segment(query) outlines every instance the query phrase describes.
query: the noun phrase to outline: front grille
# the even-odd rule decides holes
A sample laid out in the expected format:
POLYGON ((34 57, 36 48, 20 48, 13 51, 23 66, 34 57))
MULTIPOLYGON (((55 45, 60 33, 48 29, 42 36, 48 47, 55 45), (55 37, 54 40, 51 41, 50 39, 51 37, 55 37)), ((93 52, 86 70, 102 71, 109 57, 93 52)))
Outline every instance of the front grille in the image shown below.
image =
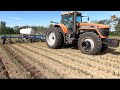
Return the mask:
POLYGON ((108 36, 109 34, 109 28, 100 28, 98 29, 103 36, 108 36))

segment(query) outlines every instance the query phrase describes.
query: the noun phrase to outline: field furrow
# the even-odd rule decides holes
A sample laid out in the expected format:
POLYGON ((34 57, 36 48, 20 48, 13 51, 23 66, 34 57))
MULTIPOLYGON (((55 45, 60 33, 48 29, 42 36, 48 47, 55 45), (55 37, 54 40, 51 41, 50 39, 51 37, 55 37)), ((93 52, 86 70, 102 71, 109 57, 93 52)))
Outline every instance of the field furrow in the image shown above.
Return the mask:
POLYGON ((8 72, 5 67, 5 66, 1 57, 1 54, 0 57, 0 79, 9 79, 10 78, 8 72))
MULTIPOLYGON (((53 52, 53 49, 50 53, 50 51, 47 51, 40 49, 38 53, 42 52, 42 54, 46 55, 50 55, 48 56, 54 59, 56 59, 56 61, 63 62, 65 64, 67 64, 67 66, 70 65, 70 67, 80 70, 83 69, 81 70, 87 72, 85 73, 93 77, 99 75, 100 77, 108 77, 112 76, 112 74, 111 72, 111 76, 109 73, 108 75, 110 76, 106 76, 108 74, 106 73, 104 73, 109 71, 105 71, 103 68, 100 72, 100 69, 98 73, 98 69, 97 71, 96 68, 94 68, 89 65, 84 65, 83 63, 77 62, 76 61, 76 60, 70 58, 66 58, 63 56, 61 56, 56 52, 57 53, 53 52), (56 57, 60 56, 59 57, 59 58, 56 57), (105 76, 103 75, 105 74, 105 76), (92 75, 93 74, 95 75, 92 75)), ((24 48, 30 48, 29 49, 35 50, 36 53, 38 49, 36 49, 28 45, 27 46, 26 44, 27 47, 24 48)), ((23 47, 25 46, 25 45, 23 45, 22 43, 23 47)), ((81 59, 82 61, 82 58, 81 59)))
POLYGON ((2 53, 0 54, 4 57, 2 57, 3 62, 5 65, 6 70, 7 70, 9 75, 12 80, 13 77, 13 79, 17 78, 18 80, 18 78, 22 79, 26 78, 30 78, 29 72, 26 72, 25 68, 22 67, 17 61, 18 60, 15 60, 12 56, 11 58, 10 53, 5 50, 5 48, 4 46, 2 50, 1 48, 2 53))
POLYGON ((20 56, 18 52, 14 51, 10 48, 7 46, 6 45, 6 49, 10 54, 13 58, 14 58, 24 67, 26 71, 30 73, 32 79, 33 78, 45 78, 45 75, 44 77, 42 73, 41 75, 41 73, 40 69, 39 69, 35 66, 30 63, 29 64, 26 60, 26 58, 24 58, 21 56, 20 56))
POLYGON ((80 73, 76 71, 78 70, 73 69, 75 70, 70 70, 72 69, 68 68, 68 66, 63 63, 62 63, 58 61, 53 60, 55 59, 49 58, 50 57, 43 55, 45 54, 42 54, 35 52, 27 50, 24 50, 28 48, 23 47, 19 48, 21 47, 16 47, 20 49, 18 50, 22 50, 23 49, 25 53, 31 52, 33 52, 31 54, 29 53, 31 55, 29 56, 34 55, 34 59, 35 57, 36 59, 34 62, 37 60, 39 60, 39 57, 42 59, 36 63, 38 63, 42 62, 43 63, 50 69, 54 71, 55 73, 55 71, 59 72, 60 76, 60 77, 73 78, 77 78, 81 77, 82 79, 83 76, 86 77, 84 76, 88 77, 90 77, 85 75, 87 74, 82 73, 78 74, 80 73), (74 74, 69 74, 72 73, 74 74))
MULTIPOLYGON (((80 52, 75 53, 73 52, 69 52, 69 50, 61 49, 56 50, 52 49, 51 48, 52 52, 63 56, 65 57, 63 58, 67 57, 65 58, 69 58, 73 60, 79 62, 77 63, 82 63, 94 68, 96 67, 99 71, 107 72, 104 74, 110 74, 111 72, 111 75, 116 76, 116 73, 118 78, 119 74, 118 73, 120 72, 119 67, 120 66, 119 63, 113 61, 109 61, 108 63, 108 60, 104 60, 99 57, 100 58, 94 58, 94 56, 90 55, 84 56, 84 53, 82 56, 80 52)), ((38 48, 38 49, 42 49, 47 50, 48 53, 50 51, 49 47, 48 49, 44 44, 44 46, 41 44, 37 44, 39 43, 32 45, 30 45, 38 48)))
MULTIPOLYGON (((95 64, 98 68, 98 69, 102 69, 104 71, 114 73, 116 71, 119 73, 120 72, 119 67, 120 67, 120 63, 119 64, 118 60, 120 61, 120 59, 117 59, 115 57, 107 59, 108 58, 101 58, 103 57, 107 57, 108 56, 109 58, 108 54, 102 55, 103 56, 99 55, 100 56, 96 55, 88 55, 80 53, 78 50, 75 50, 74 53, 72 49, 60 49, 55 51, 53 48, 52 51, 59 52, 60 54, 60 51, 62 55, 66 55, 63 57, 68 57, 76 59, 78 58, 79 60, 78 61, 82 60, 80 61, 84 63, 85 63, 85 60, 87 64, 91 66, 91 62, 92 64, 93 65, 95 64), (101 67, 103 67, 104 68, 99 68, 101 67), (80 59, 81 57, 82 59, 83 60, 80 59), (97 66, 101 66, 99 67, 97 66), (76 51, 78 52, 75 52, 76 51), (107 70, 104 70, 105 69, 107 70)), ((43 48, 41 49, 45 48, 43 49, 48 49, 44 44, 44 46, 41 44, 37 44, 39 43, 35 44, 34 45, 34 46, 40 49, 43 48), (38 47, 39 46, 41 47, 38 47)), ((50 50, 51 49, 47 50, 50 51, 50 50)), ((118 56, 117 58, 119 58, 118 56)), ((92 66, 94 67, 96 66, 94 66, 92 66)))
POLYGON ((120 78, 120 47, 116 48, 116 50, 112 48, 110 48, 103 53, 102 53, 99 55, 89 55, 81 53, 77 48, 69 47, 64 47, 60 49, 51 49, 43 42, 39 42, 35 43, 13 44, 2 45, 0 46, 1 56, 2 56, 1 60, 0 65, 4 65, 1 67, 5 67, 2 69, 0 69, 1 70, 6 72, 6 74, 0 74, 1 75, 0 78, 30 78, 32 79, 37 78, 35 79, 42 78, 48 78, 46 79, 52 78, 54 79, 59 78, 57 79, 66 78, 120 78))

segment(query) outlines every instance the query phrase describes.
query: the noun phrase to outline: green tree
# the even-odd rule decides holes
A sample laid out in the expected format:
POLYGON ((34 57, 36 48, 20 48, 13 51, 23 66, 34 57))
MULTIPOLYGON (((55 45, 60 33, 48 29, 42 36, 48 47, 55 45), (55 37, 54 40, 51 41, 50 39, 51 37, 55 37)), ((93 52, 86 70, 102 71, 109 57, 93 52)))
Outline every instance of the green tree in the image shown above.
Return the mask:
POLYGON ((6 27, 6 34, 14 34, 15 33, 13 28, 9 27, 6 27))
POLYGON ((53 26, 53 24, 50 24, 49 27, 53 26))
POLYGON ((5 27, 6 26, 6 22, 5 21, 1 21, 0 24, 1 27, 5 27))
POLYGON ((105 21, 107 20, 101 20, 96 23, 102 24, 105 24, 105 21))
POLYGON ((118 32, 119 31, 120 33, 120 17, 118 20, 118 23, 115 27, 116 31, 118 32))
POLYGON ((14 28, 13 26, 14 33, 16 34, 20 34, 20 27, 19 26, 15 26, 14 28))
POLYGON ((1 34, 5 34, 6 30, 6 22, 5 21, 1 21, 0 24, 0 32, 1 34))

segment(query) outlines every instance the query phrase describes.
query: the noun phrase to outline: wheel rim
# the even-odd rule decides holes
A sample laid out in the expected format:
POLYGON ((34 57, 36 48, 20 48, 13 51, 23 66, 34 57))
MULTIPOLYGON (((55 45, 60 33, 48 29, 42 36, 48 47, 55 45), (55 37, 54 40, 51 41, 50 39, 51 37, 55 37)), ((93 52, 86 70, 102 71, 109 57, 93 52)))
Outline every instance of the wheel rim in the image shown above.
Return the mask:
POLYGON ((84 39, 81 44, 81 47, 83 51, 88 52, 92 50, 93 50, 94 46, 94 41, 93 40, 89 38, 90 39, 84 39))
POLYGON ((46 38, 48 43, 50 46, 54 45, 56 39, 55 34, 54 32, 50 32, 47 38, 46 38))

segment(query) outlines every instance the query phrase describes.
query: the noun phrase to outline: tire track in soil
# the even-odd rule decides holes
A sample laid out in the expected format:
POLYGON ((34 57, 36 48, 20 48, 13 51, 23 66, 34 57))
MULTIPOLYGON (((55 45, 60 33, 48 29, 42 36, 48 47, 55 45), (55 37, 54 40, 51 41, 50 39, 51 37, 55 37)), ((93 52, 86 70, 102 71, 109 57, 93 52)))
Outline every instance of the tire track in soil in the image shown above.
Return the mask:
MULTIPOLYGON (((119 72, 120 74, 120 68, 119 70, 120 66, 120 63, 114 61, 112 60, 111 62, 111 59, 107 59, 106 57, 106 60, 104 60, 106 56, 107 57, 108 56, 109 58, 108 54, 102 55, 103 56, 99 55, 95 55, 91 56, 93 55, 88 55, 82 54, 76 50, 75 51, 74 53, 72 49, 58 49, 59 51, 58 52, 66 53, 65 54, 66 56, 69 55, 71 56, 72 55, 76 57, 69 57, 72 58, 77 58, 79 55, 79 58, 85 59, 81 62, 85 63, 83 62, 87 60, 87 62, 90 62, 89 63, 87 63, 87 64, 91 66, 90 63, 91 61, 92 65, 93 65, 93 63, 97 62, 95 63, 99 65, 102 67, 99 67, 96 65, 98 68, 98 70, 105 71, 103 72, 110 73, 110 71, 112 75, 115 76, 119 77, 120 76, 119 72), (102 61, 101 57, 104 57, 104 59, 102 61)), ((48 48, 48 47, 45 46, 47 45, 35 43, 34 45, 38 46, 42 46, 40 47, 38 48, 42 48, 41 47, 43 48, 51 50, 48 48)), ((52 49, 53 52, 55 50, 53 49, 52 49)))
MULTIPOLYGON (((101 59, 105 60, 109 61, 107 60, 114 62, 118 60, 119 62, 120 60, 120 55, 117 55, 117 56, 113 54, 110 53, 114 51, 110 48, 107 50, 105 54, 97 55, 89 55, 81 53, 79 52, 81 51, 69 48, 67 49, 68 48, 63 49, 66 51, 66 50, 71 52, 75 52, 77 54, 82 56, 82 55, 86 57, 87 58, 92 58, 90 57, 98 58, 99 57, 101 59), (111 59, 112 57, 112 61, 111 59)), ((61 50, 63 50, 62 48, 61 50)))
MULTIPOLYGON (((113 76, 113 70, 110 70, 114 67, 106 66, 103 64, 102 65, 96 62, 90 61, 92 60, 82 59, 80 61, 80 57, 76 56, 75 57, 71 56, 71 53, 70 55, 64 52, 58 51, 54 49, 52 49, 52 53, 57 54, 59 56, 63 56, 64 58, 68 58, 78 63, 82 63, 80 64, 86 65, 90 67, 89 70, 90 68, 95 69, 96 68, 97 69, 96 72, 98 71, 99 75, 101 74, 107 76, 105 77, 109 76, 109 78, 111 73, 111 76, 113 76), (107 68, 103 69, 100 67, 104 67, 103 66, 107 68)), ((35 44, 34 45, 32 44, 29 45, 32 46, 38 49, 40 49, 46 51, 46 52, 50 52, 51 49, 43 47, 40 47, 35 44)), ((114 71, 117 70, 119 69, 115 69, 114 71)), ((116 76, 115 75, 115 77, 116 77, 116 76)), ((117 76, 117 78, 118 78, 118 77, 117 76)))
MULTIPOLYGON (((102 65, 106 65, 100 68, 97 68, 103 70, 104 72, 106 68, 107 69, 108 69, 109 66, 110 70, 107 70, 106 71, 106 72, 110 72, 111 70, 111 72, 113 75, 114 76, 120 77, 120 73, 119 75, 120 71, 120 58, 118 59, 119 58, 114 58, 114 55, 107 53, 109 54, 101 55, 94 55, 92 56, 88 55, 88 56, 84 54, 81 54, 80 52, 80 55, 78 51, 72 51, 72 49, 66 50, 68 49, 63 50, 64 52, 73 54, 74 56, 75 54, 81 57, 89 60, 92 61, 96 62, 102 65), (72 53, 73 52, 75 53, 72 53)), ((116 57, 118 57, 117 55, 116 57)))
MULTIPOLYGON (((24 58, 20 56, 15 52, 11 49, 6 46, 6 49, 11 55, 13 57, 17 60, 18 60, 18 61, 22 66, 23 64, 23 66, 26 70, 26 71, 30 72, 32 78, 34 79, 47 78, 42 75, 40 70, 37 69, 39 68, 37 68, 24 60, 24 58)), ((9 46, 10 46, 10 45, 9 44, 9 46)))
POLYGON ((9 75, 7 71, 3 62, 2 63, 2 58, 0 56, 0 79, 10 79, 9 75))
POLYGON ((24 68, 24 66, 23 68, 21 64, 16 61, 18 60, 16 60, 10 56, 10 52, 9 54, 5 49, 5 46, 1 46, 2 50, 1 48, 3 58, 3 62, 6 68, 6 69, 8 72, 11 79, 28 79, 26 78, 30 79, 31 77, 29 73, 30 72, 27 72, 24 68))
MULTIPOLYGON (((70 47, 68 48, 62 48, 58 50, 67 51, 68 54, 69 52, 71 52, 69 53, 74 52, 73 55, 75 53, 77 55, 85 57, 89 59, 90 58, 96 57, 97 59, 99 57, 104 60, 108 60, 113 62, 111 63, 117 62, 118 64, 118 61, 120 65, 120 55, 117 55, 117 56, 109 53, 112 52, 111 48, 110 48, 105 52, 109 52, 103 55, 89 55, 81 53, 79 52, 81 51, 73 49, 70 47), (113 57, 112 60, 111 59, 111 57, 113 57)), ((33 43, 39 45, 40 45, 40 46, 48 48, 46 44, 44 43, 33 43)), ((118 49, 116 47, 116 51, 119 51, 117 50, 119 49, 120 52, 120 48, 118 48, 118 49)))
MULTIPOLYGON (((54 70, 57 70, 58 72, 60 72, 59 78, 84 78, 85 76, 86 78, 90 78, 90 76, 87 76, 85 74, 82 74, 86 72, 84 72, 79 74, 79 72, 75 70, 72 70, 71 69, 67 67, 67 68, 66 67, 63 67, 63 64, 62 65, 57 62, 58 63, 54 62, 54 60, 52 60, 51 58, 50 59, 48 57, 44 57, 43 60, 39 61, 40 62, 44 63, 50 69, 50 68, 54 70), (44 62, 46 60, 47 62, 44 62), (45 60, 43 61, 43 60, 45 60), (47 63, 48 63, 48 64, 47 63), (47 64, 47 65, 46 64, 47 64), (72 74, 71 74, 72 73, 72 74)), ((24 52, 23 52, 25 54, 25 53, 29 53, 30 54, 31 52, 33 52, 34 55, 35 55, 35 57, 36 57, 35 52, 32 51, 26 50, 27 49, 21 46, 18 45, 18 47, 16 47, 16 45, 14 45, 14 49, 15 47, 18 48, 19 50, 22 50, 23 48, 24 52), (20 47, 21 47, 21 48, 20 47), (27 51, 28 51, 28 52, 27 51), (29 52, 30 52, 30 53, 29 52)), ((43 55, 36 53, 37 54, 37 56, 40 56, 41 55, 41 59, 43 57, 43 55)), ((36 60, 39 60, 36 58, 36 60)), ((27 55, 28 55, 28 54, 27 55)), ((34 60, 35 61, 35 60, 34 60)))
MULTIPOLYGON (((57 56, 55 54, 53 55, 52 54, 50 55, 51 54, 42 50, 39 50, 39 52, 38 52, 38 49, 36 50, 35 49, 29 46, 29 44, 26 45, 21 44, 23 48, 28 48, 30 51, 34 52, 33 51, 39 54, 38 55, 41 54, 40 52, 42 52, 42 54, 45 56, 47 55, 49 55, 49 56, 47 56, 48 58, 54 59, 54 61, 59 62, 59 63, 63 63, 64 62, 64 66, 66 66, 66 67, 71 67, 71 69, 73 69, 73 70, 78 70, 79 72, 81 71, 82 73, 85 73, 86 75, 90 75, 91 77, 96 77, 96 78, 106 77, 101 74, 100 73, 98 74, 98 73, 96 73, 97 71, 96 72, 93 70, 93 68, 90 68, 91 67, 85 66, 86 65, 80 64, 80 63, 75 63, 74 61, 71 60, 71 59, 66 59, 60 56, 58 57, 58 55, 57 56), (54 57, 51 57, 51 56, 54 56, 54 57), (32 49, 31 51, 30 49, 32 49), (88 68, 88 69, 85 69, 88 68), (25 46, 27 46, 25 47, 25 46), (44 54, 43 53, 44 52, 44 54), (45 53, 47 53, 45 54, 45 53), (68 60, 66 61, 66 60, 68 60), (56 56, 56 57, 55 56, 56 56), (58 58, 57 57, 58 57, 58 58), (70 63, 71 62, 71 63, 70 63)), ((50 52, 53 53, 53 52, 50 52)))

